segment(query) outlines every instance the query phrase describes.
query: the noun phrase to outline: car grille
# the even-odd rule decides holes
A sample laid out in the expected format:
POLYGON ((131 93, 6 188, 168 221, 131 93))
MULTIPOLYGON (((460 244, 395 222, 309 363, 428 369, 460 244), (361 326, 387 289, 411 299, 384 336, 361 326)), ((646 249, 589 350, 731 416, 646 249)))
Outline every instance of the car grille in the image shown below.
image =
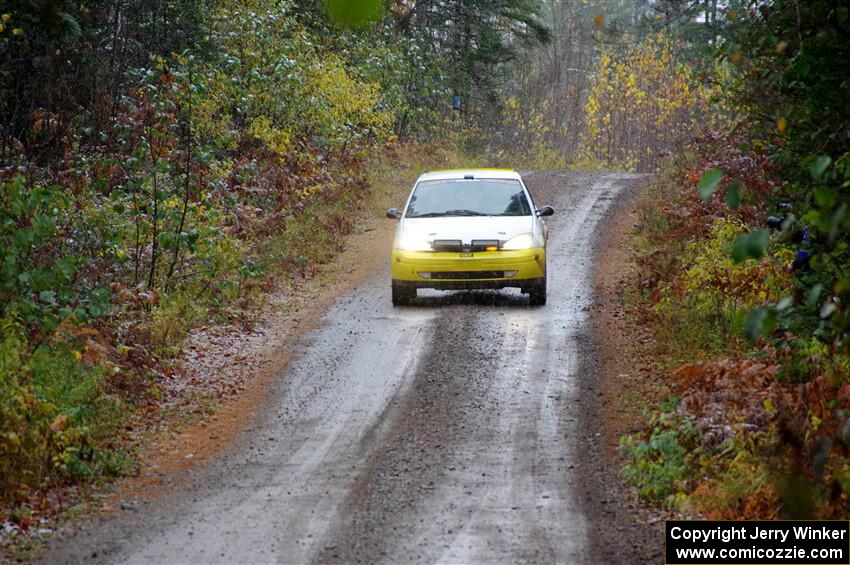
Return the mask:
POLYGON ((455 271, 453 272, 442 272, 420 273, 420 275, 433 280, 475 280, 508 278, 514 276, 517 271, 455 271))

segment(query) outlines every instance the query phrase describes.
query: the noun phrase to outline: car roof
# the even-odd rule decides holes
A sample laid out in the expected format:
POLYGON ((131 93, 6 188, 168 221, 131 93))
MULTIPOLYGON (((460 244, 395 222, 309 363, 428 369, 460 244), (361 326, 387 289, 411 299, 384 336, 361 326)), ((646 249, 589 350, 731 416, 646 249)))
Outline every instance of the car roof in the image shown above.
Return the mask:
POLYGON ((419 181, 429 180, 462 179, 468 176, 472 176, 476 178, 503 179, 513 179, 520 180, 521 178, 517 172, 511 169, 481 168, 474 168, 470 169, 459 169, 436 171, 423 173, 419 178, 419 181))

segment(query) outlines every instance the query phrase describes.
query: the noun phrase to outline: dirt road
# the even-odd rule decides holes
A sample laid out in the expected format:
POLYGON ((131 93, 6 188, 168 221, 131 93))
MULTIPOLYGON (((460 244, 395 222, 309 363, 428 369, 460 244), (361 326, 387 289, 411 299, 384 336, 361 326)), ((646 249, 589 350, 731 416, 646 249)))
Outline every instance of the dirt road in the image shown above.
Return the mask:
POLYGON ((133 511, 91 521, 82 530, 56 544, 44 559, 50 562, 163 563, 228 563, 383 562, 392 563, 589 562, 593 520, 581 501, 584 480, 580 472, 581 405, 584 395, 596 393, 582 386, 592 343, 586 315, 592 300, 592 245, 605 241, 597 226, 610 204, 630 181, 628 174, 530 173, 526 178, 538 205, 552 203, 558 212, 549 222, 549 304, 533 309, 518 291, 451 293, 422 291, 414 307, 392 308, 387 269, 342 299, 327 313, 322 327, 304 336, 295 361, 271 389, 255 420, 225 457, 194 471, 190 481, 133 511))

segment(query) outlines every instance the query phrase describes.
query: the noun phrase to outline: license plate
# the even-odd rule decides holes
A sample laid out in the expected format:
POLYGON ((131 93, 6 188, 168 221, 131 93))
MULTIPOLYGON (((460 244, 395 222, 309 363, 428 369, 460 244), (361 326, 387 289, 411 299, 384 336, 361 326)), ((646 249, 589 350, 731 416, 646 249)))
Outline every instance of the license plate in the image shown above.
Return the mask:
POLYGON ((474 254, 472 253, 461 253, 460 256, 462 258, 470 258, 474 256, 474 254))

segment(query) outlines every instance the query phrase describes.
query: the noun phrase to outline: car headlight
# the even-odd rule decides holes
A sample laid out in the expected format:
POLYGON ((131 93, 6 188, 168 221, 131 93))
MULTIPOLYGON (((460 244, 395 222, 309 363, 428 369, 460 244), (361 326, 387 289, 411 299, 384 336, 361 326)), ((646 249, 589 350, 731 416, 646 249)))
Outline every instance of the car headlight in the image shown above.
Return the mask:
POLYGON ((502 249, 505 250, 520 250, 529 249, 533 247, 538 246, 532 233, 523 233, 512 238, 503 244, 502 249))
POLYGON ((431 244, 420 235, 411 233, 403 233, 396 237, 394 245, 396 249, 407 251, 430 251, 432 248, 431 244))

